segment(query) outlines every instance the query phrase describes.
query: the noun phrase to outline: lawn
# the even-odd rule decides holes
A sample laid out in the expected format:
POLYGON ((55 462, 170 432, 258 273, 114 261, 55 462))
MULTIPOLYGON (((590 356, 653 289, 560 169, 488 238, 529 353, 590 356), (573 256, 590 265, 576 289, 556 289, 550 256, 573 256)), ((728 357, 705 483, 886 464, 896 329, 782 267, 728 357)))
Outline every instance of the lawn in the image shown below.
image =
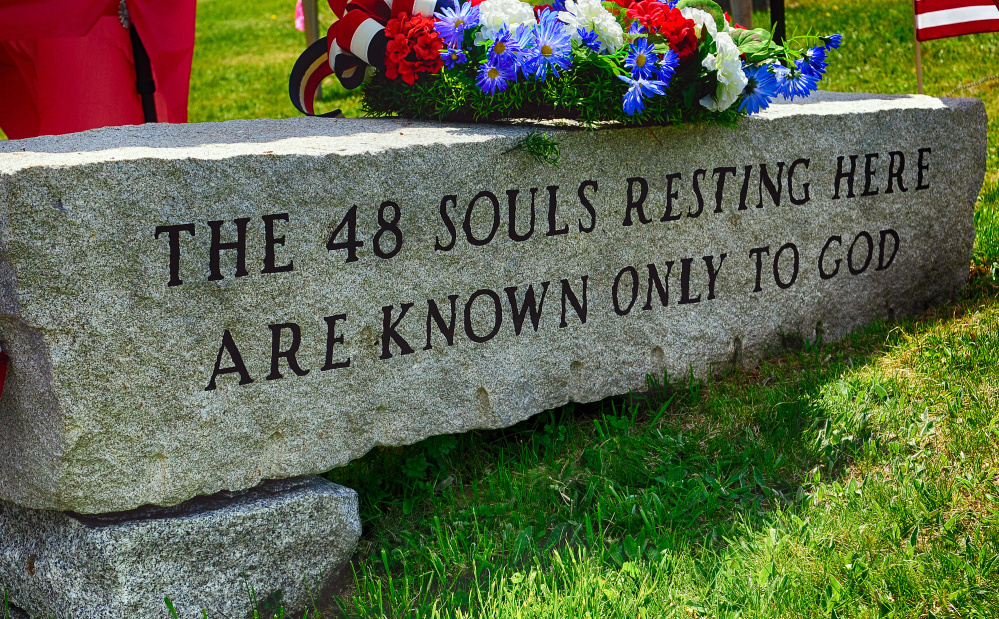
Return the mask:
MULTIPOLYGON (((549 411, 507 430, 438 437, 404 448, 380 449, 327 477, 360 492, 364 534, 342 590, 308 615, 367 617, 577 617, 582 618, 735 617, 994 617, 999 615, 999 127, 999 78, 952 94, 985 100, 990 119, 987 179, 975 214, 978 234, 967 292, 960 300, 921 316, 871 325, 838 342, 791 341, 752 371, 735 371, 705 383, 685 377, 650 377, 647 393, 549 411)), ((297 115, 287 97, 287 74, 305 39, 292 26, 293 1, 200 0, 190 110, 192 122, 297 115)), ((808 2, 788 4, 789 31, 843 32, 845 45, 832 55, 826 89, 886 93, 914 93, 911 3, 899 0, 808 2)), ((930 42, 923 46, 926 93, 939 96, 999 71, 999 33, 930 42)), ((328 84, 320 110, 340 107, 349 115, 361 114, 360 98, 328 84)))

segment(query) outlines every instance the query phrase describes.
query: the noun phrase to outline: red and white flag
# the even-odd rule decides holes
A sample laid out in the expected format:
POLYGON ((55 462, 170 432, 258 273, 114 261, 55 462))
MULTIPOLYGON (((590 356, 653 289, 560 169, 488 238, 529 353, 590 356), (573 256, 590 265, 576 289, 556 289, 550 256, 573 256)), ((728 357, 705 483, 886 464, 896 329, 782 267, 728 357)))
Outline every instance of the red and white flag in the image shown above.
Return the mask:
POLYGON ((992 32, 999 32, 999 0, 914 0, 916 32, 917 41, 922 41, 969 34, 992 32))

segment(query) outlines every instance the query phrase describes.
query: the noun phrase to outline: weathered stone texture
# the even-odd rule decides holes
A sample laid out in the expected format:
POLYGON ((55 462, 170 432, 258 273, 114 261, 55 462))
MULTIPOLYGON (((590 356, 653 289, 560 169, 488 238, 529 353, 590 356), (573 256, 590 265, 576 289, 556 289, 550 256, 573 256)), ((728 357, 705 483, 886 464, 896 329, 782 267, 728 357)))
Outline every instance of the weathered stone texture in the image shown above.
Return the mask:
POLYGON ((289 616, 310 606, 319 597, 331 571, 346 564, 361 533, 356 492, 316 477, 267 482, 252 490, 200 498, 169 508, 143 508, 130 513, 85 518, 58 512, 27 509, 0 501, 0 588, 10 591, 11 602, 34 618, 77 619, 169 619, 164 597, 170 598, 181 617, 197 617, 205 608, 211 617, 245 617, 252 608, 246 587, 251 586, 261 604, 277 590, 289 616))
MULTIPOLYGON (((646 373, 702 374, 728 362, 750 363, 783 332, 835 338, 870 320, 918 312, 961 291, 974 238, 972 208, 985 171, 985 109, 979 100, 825 94, 801 104, 780 105, 731 129, 707 126, 597 131, 548 130, 562 145, 559 167, 536 163, 516 146, 530 127, 452 126, 396 120, 307 118, 200 125, 128 127, 0 145, 0 341, 12 358, 7 390, 0 401, 0 497, 26 506, 92 513, 177 503, 193 496, 250 487, 262 480, 320 472, 344 464, 378 445, 404 444, 436 434, 504 426, 568 401, 585 402, 643 387, 646 373), (210 280, 211 221, 221 220, 221 242, 236 240, 236 218, 246 218, 246 277, 236 277, 235 251, 221 251, 220 280, 210 280), (403 246, 394 257, 380 258, 372 250, 380 206, 388 200, 400 205, 403 246), (298 324, 300 377, 279 357, 277 380, 272 371, 272 325, 298 324), (513 287, 519 305, 529 284, 540 298, 544 282, 550 282, 536 331, 527 316, 518 335, 506 288, 513 287), (227 329, 253 383, 239 385, 239 374, 218 375, 216 390, 207 390, 227 329), (347 250, 327 250, 328 238, 353 205, 357 205, 357 261, 347 262, 347 250), (426 350, 429 298, 450 321, 449 295, 457 295, 453 347, 433 321, 432 349, 426 350), (169 287, 170 241, 156 227, 191 223, 196 234, 179 233, 179 285, 169 287), (517 235, 529 230, 532 188, 536 188, 536 231, 527 241, 514 241, 509 230, 508 191, 517 190, 517 235), (415 352, 403 355, 398 340, 383 337, 386 305, 395 323, 405 302, 414 304, 397 330, 415 352), (488 196, 478 201, 465 231, 468 205, 483 190, 496 195, 500 222, 491 241, 479 247, 468 240, 489 237, 493 211, 488 196), (266 268, 266 215, 287 214, 273 222, 273 267, 294 263, 292 272, 260 273, 266 268), (629 178, 648 181, 643 214, 634 209, 627 227, 629 178), (852 199, 842 179, 840 199, 833 199, 838 156, 846 167, 857 156, 852 199), (325 318, 338 315, 332 362, 350 358, 350 367, 324 370, 329 335, 325 318), (668 306, 649 287, 649 263, 668 286, 668 306), (855 239, 854 270, 863 266, 868 244, 861 231, 871 236, 871 261, 859 274, 851 275, 846 258, 855 239), (446 206, 458 240, 448 252, 451 235, 438 210, 448 194, 457 198, 446 206), (616 277, 619 311, 629 304, 633 274, 640 281, 635 303, 624 316, 615 311, 613 291, 616 277), (759 178, 764 162, 780 191, 780 206, 759 178), (562 279, 582 305, 586 277, 585 324, 563 292, 562 279), (776 283, 773 258, 790 242, 799 253, 799 273, 793 278, 793 249, 781 251, 776 283), (664 221, 670 174, 674 179, 673 220, 664 221), (558 186, 554 226, 549 226, 549 186, 558 186), (833 236, 824 265, 835 277, 822 279, 817 259, 833 236), (489 340, 494 321, 492 293, 500 302, 502 323, 489 340), (708 268, 717 271, 713 297, 708 268)), ((379 236, 383 256, 395 248, 391 230, 379 236)), ((292 345, 292 330, 284 328, 279 352, 292 345)), ((641 198, 641 182, 630 181, 633 202, 641 198)), ((219 367, 233 366, 228 349, 219 367)))

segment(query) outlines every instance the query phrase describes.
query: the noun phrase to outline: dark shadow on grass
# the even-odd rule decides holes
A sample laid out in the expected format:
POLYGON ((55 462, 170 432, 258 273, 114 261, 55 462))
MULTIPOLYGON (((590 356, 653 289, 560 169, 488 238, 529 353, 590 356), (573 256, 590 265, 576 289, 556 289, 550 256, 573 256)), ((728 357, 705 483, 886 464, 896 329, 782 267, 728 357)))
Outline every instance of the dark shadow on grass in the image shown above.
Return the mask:
MULTIPOLYGON (((513 541, 473 570, 468 568, 447 583, 450 590, 473 586, 473 571, 480 581, 493 573, 546 564, 554 550, 584 547, 612 565, 650 557, 666 548, 720 548, 739 533, 730 525, 744 517, 765 525, 776 507, 795 510, 807 495, 816 470, 825 481, 841 479, 874 432, 862 414, 846 420, 822 406, 821 392, 850 369, 871 365, 910 334, 922 333, 999 297, 997 282, 979 270, 961 300, 920 316, 873 324, 830 344, 787 336, 785 348, 774 350, 752 371, 731 367, 709 382, 679 376, 665 382, 650 377, 648 391, 544 412, 509 428, 435 437, 410 446, 377 449, 356 462, 327 474, 328 479, 359 491, 364 533, 353 563, 359 572, 367 564, 369 576, 404 578, 404 566, 393 557, 421 553, 420 540, 433 539, 433 521, 474 521, 475 530, 496 531, 512 527, 513 541), (834 427, 848 430, 840 440, 829 439, 834 427), (638 505, 651 514, 634 514, 638 505)), ((350 598, 352 585, 346 582, 340 599, 350 598)))

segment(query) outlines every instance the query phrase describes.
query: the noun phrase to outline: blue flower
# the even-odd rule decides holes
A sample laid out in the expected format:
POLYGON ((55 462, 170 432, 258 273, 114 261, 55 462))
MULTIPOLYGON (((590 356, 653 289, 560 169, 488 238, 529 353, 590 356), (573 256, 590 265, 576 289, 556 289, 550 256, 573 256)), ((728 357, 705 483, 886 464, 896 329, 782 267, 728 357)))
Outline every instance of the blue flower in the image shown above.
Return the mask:
POLYGON ((662 82, 657 80, 649 80, 640 78, 634 79, 622 75, 618 75, 619 78, 629 84, 629 88, 623 98, 623 110, 629 115, 640 114, 645 110, 644 99, 657 94, 660 95, 664 94, 666 85, 662 82))
POLYGON ((828 65, 825 61, 826 53, 826 48, 818 46, 805 50, 803 58, 797 63, 803 71, 812 71, 819 79, 825 72, 825 70, 828 65))
POLYGON ((554 0, 551 4, 553 11, 557 12, 566 10, 565 4, 564 0, 554 0))
POLYGON ((509 29, 507 25, 503 25, 496 35, 489 50, 488 56, 489 60, 499 66, 507 68, 516 69, 518 62, 518 55, 522 50, 517 39, 509 29))
POLYGON ((550 6, 544 6, 538 12, 536 9, 535 14, 536 19, 539 23, 543 19, 546 14, 554 12, 557 16, 558 9, 554 9, 550 6))
POLYGON ((657 69, 656 64, 659 60, 658 56, 653 50, 653 46, 649 43, 647 38, 639 38, 631 45, 630 50, 625 62, 625 67, 631 69, 632 77, 636 79, 642 78, 649 79, 657 75, 657 69))
POLYGON ((749 114, 754 114, 768 107, 776 94, 776 82, 773 74, 767 65, 763 65, 756 67, 747 67, 743 69, 748 81, 743 93, 743 99, 739 107, 739 111, 745 111, 749 114))
POLYGON ((638 20, 634 20, 630 25, 628 31, 629 34, 646 34, 647 32, 646 28, 640 24, 638 20))
POLYGON ((657 75, 657 79, 668 86, 679 64, 679 57, 677 53, 671 49, 667 49, 656 66, 657 75))
MULTIPOLYGON (((534 48, 536 39, 535 26, 526 24, 519 24, 513 34, 514 49, 513 54, 516 67, 525 71, 525 77, 527 74, 527 69, 523 67, 532 59, 535 54, 534 48)), ((551 13, 552 16, 557 16, 557 13, 551 13)))
POLYGON ((773 66, 774 77, 776 84, 776 92, 789 100, 793 100, 795 96, 806 97, 817 88, 818 79, 813 73, 802 71, 797 62, 794 67, 789 68, 778 65, 773 66))
POLYGON ((667 6, 672 9, 676 7, 678 0, 657 0, 662 4, 668 5, 667 6))
POLYGON ((508 87, 509 82, 516 79, 516 70, 512 65, 506 66, 499 63, 496 58, 490 57, 487 62, 481 65, 477 79, 477 83, 481 90, 487 94, 491 95, 504 90, 508 87))
POLYGON ((524 73, 532 73, 537 80, 545 81, 549 71, 552 75, 557 77, 560 70, 567 70, 571 65, 571 38, 554 12, 545 12, 534 30, 534 44, 531 49, 532 54, 523 65, 524 73))
POLYGON ((440 53, 446 68, 450 69, 456 66, 464 63, 467 59, 466 53, 459 47, 445 47, 440 53))
POLYGON ((593 30, 586 30, 581 28, 576 30, 581 39, 581 45, 595 52, 599 52, 601 45, 598 34, 593 30))
POLYGON ((434 14, 437 20, 434 25, 435 29, 447 45, 453 47, 460 47, 465 31, 478 25, 479 17, 479 8, 472 6, 470 2, 457 5, 457 8, 445 7, 439 12, 434 14))
POLYGON ((842 43, 843 38, 843 34, 833 34, 833 35, 821 37, 821 39, 824 43, 825 50, 838 49, 842 43))

